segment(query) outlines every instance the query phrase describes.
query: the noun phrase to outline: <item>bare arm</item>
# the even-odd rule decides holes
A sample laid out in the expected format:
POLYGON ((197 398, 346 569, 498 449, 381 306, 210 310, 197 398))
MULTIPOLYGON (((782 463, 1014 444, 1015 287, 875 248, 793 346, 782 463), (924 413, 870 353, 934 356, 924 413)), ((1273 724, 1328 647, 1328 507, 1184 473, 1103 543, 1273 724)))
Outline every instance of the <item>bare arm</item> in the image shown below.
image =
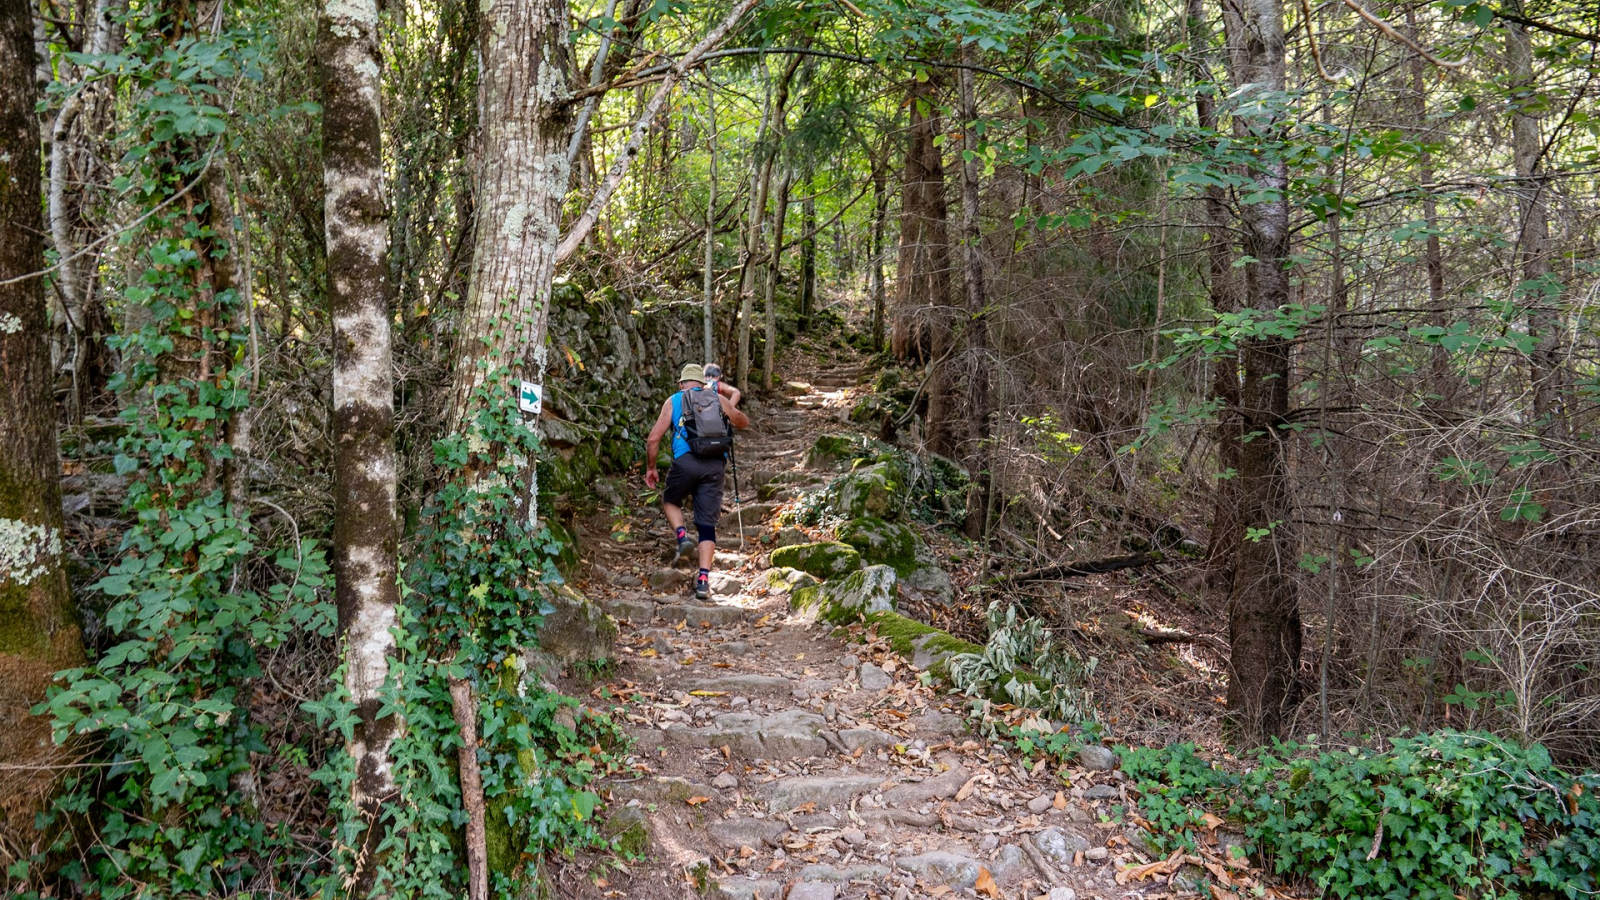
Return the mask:
POLYGON ((671 399, 669 398, 663 405, 657 419, 647 437, 646 442, 646 461, 644 477, 647 487, 653 487, 658 476, 656 465, 660 443, 671 427, 671 399))
POLYGON ((721 393, 720 388, 718 398, 723 413, 737 429, 746 429, 750 423, 749 417, 735 406, 737 399, 738 390, 733 388, 735 399, 731 399, 721 393))
POLYGON ((727 396, 735 407, 740 401, 742 395, 739 389, 718 380, 717 385, 719 396, 727 396))

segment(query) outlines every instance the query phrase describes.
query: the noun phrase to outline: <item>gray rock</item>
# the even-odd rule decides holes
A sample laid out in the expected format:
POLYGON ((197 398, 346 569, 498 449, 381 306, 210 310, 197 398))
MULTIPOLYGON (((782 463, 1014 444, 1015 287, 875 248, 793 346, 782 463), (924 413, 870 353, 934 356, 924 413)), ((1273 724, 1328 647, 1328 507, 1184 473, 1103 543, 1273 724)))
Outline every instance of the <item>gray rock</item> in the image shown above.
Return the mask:
POLYGON ((757 849, 778 845, 779 839, 787 828, 786 823, 776 819, 732 819, 715 821, 707 827, 707 832, 719 847, 736 850, 740 847, 747 846, 757 849))
POLYGON ((635 624, 644 624, 650 622, 656 614, 656 604, 649 599, 635 598, 618 598, 605 603, 605 610, 616 619, 635 624))
POLYGON ((1088 851, 1091 845, 1087 840, 1077 834, 1066 832, 1059 828, 1051 827, 1035 833, 1030 839, 1045 857, 1059 864, 1070 864, 1076 853, 1088 851))
POLYGON ((1011 883, 1019 880, 1027 874, 1028 864, 1023 850, 1019 845, 1009 844, 1000 849, 993 861, 992 874, 996 881, 1002 883, 1011 883))
POLYGON ((1109 785, 1093 785, 1084 792, 1084 798, 1093 801, 1115 800, 1120 798, 1120 792, 1115 786, 1109 785))
POLYGON ((739 579, 727 573, 721 572, 711 572, 709 578, 711 593, 715 596, 735 596, 743 591, 744 585, 739 579))
POLYGON ((769 519, 778 507, 776 503, 747 503, 738 506, 734 509, 723 514, 721 521, 731 528, 740 528, 761 523, 769 519))
POLYGON ((1078 763, 1081 767, 1093 771, 1109 771, 1116 768, 1117 760, 1115 753, 1109 748, 1099 745, 1090 744, 1083 747, 1078 754, 1078 763))
POLYGON ((970 888, 975 885, 982 865, 976 860, 958 854, 942 851, 898 858, 895 862, 896 868, 910 873, 931 885, 945 884, 959 889, 970 888))
POLYGON ((1129 846, 1153 857, 1161 855, 1160 850, 1151 834, 1142 828, 1135 826, 1129 826, 1125 830, 1123 835, 1129 846))
POLYGON ((827 745, 820 735, 821 731, 826 728, 826 720, 818 714, 798 709, 792 709, 779 712, 762 720, 760 728, 760 739, 768 758, 797 758, 821 755, 827 753, 827 745))
POLYGON ((803 881, 792 886, 787 894, 788 900, 835 900, 837 887, 832 883, 816 881, 803 881))
POLYGON ((766 786, 763 792, 767 799, 770 811, 785 812, 800 806, 807 802, 815 802, 819 810, 831 805, 846 803, 852 797, 876 788, 881 782, 881 777, 874 775, 850 775, 829 777, 794 777, 781 779, 766 786))
POLYGON ((738 787, 738 778, 731 773, 724 772, 717 775, 712 782, 713 787, 723 790, 732 790, 738 787))
POLYGON ((1051 888, 1048 895, 1048 900, 1077 900, 1077 895, 1075 890, 1069 887, 1061 886, 1051 888))
POLYGON ((612 782, 609 786, 614 797, 621 801, 636 800, 655 803, 682 802, 694 796, 717 796, 717 792, 709 786, 692 782, 678 776, 656 776, 643 778, 633 782, 612 782))
MULTIPOLYGON (((602 663, 615 658, 614 643, 617 632, 616 623, 601 608, 572 586, 563 584, 547 594, 547 599, 554 609, 544 616, 538 631, 538 649, 564 666, 580 663, 602 663)), ((530 664, 531 669, 539 668, 530 664)))
POLYGON ((759 897, 763 900, 773 900, 778 897, 783 885, 779 882, 772 880, 730 879, 715 882, 707 896, 713 900, 755 900, 759 897))
POLYGON ((753 674, 734 674, 728 675, 697 678, 687 682, 684 687, 685 690, 701 690, 734 692, 743 694, 758 693, 786 693, 792 689, 793 684, 790 679, 784 677, 753 674))
POLYGON ((881 865, 863 865, 842 869, 826 864, 813 864, 802 867, 798 877, 805 881, 825 882, 837 884, 853 881, 880 881, 890 876, 889 869, 881 865))
POLYGON ((793 546, 810 542, 811 538, 797 528, 790 526, 778 530, 776 538, 776 546, 780 547, 793 546))
POLYGON ((622 573, 618 574, 613 574, 610 580, 613 585, 622 588, 630 588, 641 587, 644 582, 636 575, 629 573, 622 573))
POLYGON ((845 842, 853 846, 858 846, 864 843, 867 839, 865 832, 858 828, 851 827, 842 830, 840 836, 845 842))
POLYGON ((893 678, 880 667, 871 663, 865 663, 859 667, 859 677, 861 685, 865 690, 878 691, 886 689, 893 684, 893 678))
POLYGON ((884 793, 884 799, 887 806, 895 808, 903 808, 916 806, 933 799, 946 799, 954 797, 970 777, 966 770, 959 767, 919 783, 908 783, 894 787, 884 793))
POLYGON ((1108 858, 1109 854, 1108 848, 1101 846, 1093 846, 1084 851, 1085 859, 1093 861, 1102 861, 1108 858))
POLYGON ((877 729, 868 727, 842 729, 839 734, 842 743, 853 753, 859 746, 872 750, 893 745, 896 741, 895 736, 877 729))
POLYGON ((846 669, 855 669, 860 663, 859 658, 853 654, 846 654, 839 659, 839 664, 846 669))
POLYGON ((683 569, 662 568, 649 574, 648 583, 651 589, 663 593, 672 593, 686 588, 693 581, 693 573, 683 569))
POLYGON ((1042 795, 1027 802, 1027 808, 1034 813, 1043 813, 1052 807, 1054 798, 1050 795, 1042 795))
POLYGON ((658 616, 671 623, 685 622, 694 627, 722 627, 737 624, 745 618, 745 610, 731 606, 676 604, 659 607, 658 616))

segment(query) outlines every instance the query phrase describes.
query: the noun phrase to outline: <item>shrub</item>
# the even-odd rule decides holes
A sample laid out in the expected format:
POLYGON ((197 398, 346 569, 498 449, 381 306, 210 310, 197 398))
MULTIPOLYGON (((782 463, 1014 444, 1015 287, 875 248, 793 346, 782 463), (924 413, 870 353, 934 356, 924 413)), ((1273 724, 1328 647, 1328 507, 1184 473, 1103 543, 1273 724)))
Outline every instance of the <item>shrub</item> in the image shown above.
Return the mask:
POLYGON ((1334 753, 1281 744, 1256 758, 1257 766, 1239 778, 1200 760, 1192 746, 1124 751, 1123 766, 1142 790, 1141 808, 1166 846, 1188 842, 1182 832, 1201 820, 1197 805, 1224 811, 1244 828, 1248 846, 1277 873, 1310 878, 1326 896, 1345 898, 1579 898, 1596 893, 1595 867, 1600 858, 1600 774, 1571 775, 1556 767, 1543 745, 1520 746, 1488 734, 1443 731, 1394 741, 1387 751, 1352 748, 1334 753))

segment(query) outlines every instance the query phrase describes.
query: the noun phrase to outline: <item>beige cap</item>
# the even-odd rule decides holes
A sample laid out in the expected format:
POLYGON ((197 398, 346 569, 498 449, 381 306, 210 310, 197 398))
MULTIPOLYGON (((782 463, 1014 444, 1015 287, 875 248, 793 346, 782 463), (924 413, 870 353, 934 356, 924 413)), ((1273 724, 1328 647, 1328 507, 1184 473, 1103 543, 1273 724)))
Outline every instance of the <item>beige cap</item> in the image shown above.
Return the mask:
POLYGON ((691 364, 684 365, 680 373, 679 382, 696 382, 701 384, 705 384, 705 378, 702 366, 698 364, 691 364))

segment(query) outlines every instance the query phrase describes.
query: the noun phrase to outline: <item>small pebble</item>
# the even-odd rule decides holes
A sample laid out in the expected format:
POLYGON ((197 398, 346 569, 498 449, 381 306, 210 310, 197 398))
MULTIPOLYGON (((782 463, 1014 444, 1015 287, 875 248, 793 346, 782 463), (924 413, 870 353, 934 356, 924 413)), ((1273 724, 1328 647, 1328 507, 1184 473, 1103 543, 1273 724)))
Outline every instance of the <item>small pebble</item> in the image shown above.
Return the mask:
POLYGON ((846 828, 841 833, 841 837, 844 841, 853 846, 859 846, 867 840, 866 835, 860 828, 846 828))
POLYGON ((1109 852, 1107 848, 1103 846, 1091 847, 1084 852, 1086 860, 1101 861, 1107 859, 1109 852))
POLYGON ((726 790, 735 789, 738 785, 738 779, 732 773, 724 772, 716 776, 712 781, 712 785, 719 789, 726 790))
POLYGON ((836 703, 828 702, 823 706, 823 715, 826 720, 830 722, 835 721, 838 715, 838 709, 836 703))
POLYGON ((1027 805, 1029 810, 1034 813, 1042 813, 1051 808, 1053 801, 1053 797, 1048 795, 1042 795, 1029 801, 1027 805))
POLYGON ((738 709, 748 706, 750 702, 747 697, 739 696, 734 696, 729 701, 729 707, 733 709, 738 709))
POLYGON ((852 654, 847 654, 839 659, 839 663, 842 667, 853 669, 859 665, 859 658, 852 654))

